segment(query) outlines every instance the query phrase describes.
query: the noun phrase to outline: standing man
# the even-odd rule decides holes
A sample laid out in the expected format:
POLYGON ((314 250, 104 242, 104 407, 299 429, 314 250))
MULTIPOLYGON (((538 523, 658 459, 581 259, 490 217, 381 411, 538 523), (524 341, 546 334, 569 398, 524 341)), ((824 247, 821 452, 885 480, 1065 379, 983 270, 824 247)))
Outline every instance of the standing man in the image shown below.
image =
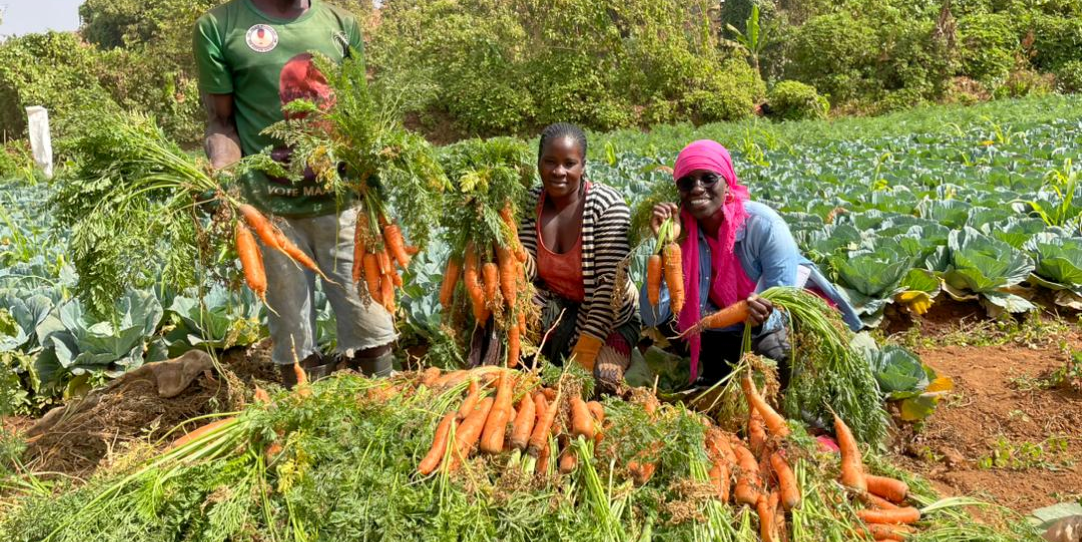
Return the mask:
MULTIPOLYGON (((324 104, 334 103, 325 78, 313 65, 311 52, 317 52, 337 62, 363 49, 361 30, 354 16, 321 0, 232 0, 205 13, 197 22, 194 33, 194 51, 198 69, 199 85, 209 117, 204 148, 213 168, 227 167, 243 157, 272 146, 275 159, 288 162, 290 150, 261 131, 283 118, 282 105, 300 97, 324 104)), ((392 372, 391 344, 396 338, 392 317, 379 303, 363 304, 351 278, 356 208, 349 199, 328 191, 309 175, 300 183, 252 172, 239 181, 244 198, 276 221, 283 233, 314 259, 324 273, 338 284, 323 283, 324 290, 337 318, 338 351, 349 365, 369 375, 384 376, 392 372)), ((315 275, 276 250, 262 249, 268 283, 267 302, 277 312, 269 312, 269 331, 273 342, 272 361, 279 366, 283 384, 291 388, 297 381, 291 366, 297 360, 313 379, 329 375, 338 360, 325 360, 316 341, 315 275)))

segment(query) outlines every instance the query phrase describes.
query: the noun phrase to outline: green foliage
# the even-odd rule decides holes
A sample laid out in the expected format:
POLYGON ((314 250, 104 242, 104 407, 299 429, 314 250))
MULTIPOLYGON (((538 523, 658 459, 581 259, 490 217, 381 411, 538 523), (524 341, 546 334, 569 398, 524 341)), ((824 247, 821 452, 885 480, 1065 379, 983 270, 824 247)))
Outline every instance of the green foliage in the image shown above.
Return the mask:
POLYGON ((1031 62, 1038 69, 1045 71, 1051 71, 1071 61, 1082 60, 1082 18, 1076 17, 1058 17, 1046 15, 1038 15, 1032 18, 1031 27, 1027 29, 1028 34, 1032 34, 1032 45, 1030 49, 1032 57, 1031 62))
POLYGON ((1040 73, 1031 69, 1023 68, 1011 72, 1004 83, 993 92, 995 98, 1015 98, 1034 95, 1039 96, 1051 93, 1054 89, 1054 76, 1040 73))
POLYGON ((1015 64, 1015 57, 1020 51, 1020 43, 1014 27, 1011 15, 1002 13, 984 14, 961 17, 958 21, 958 36, 961 48, 961 71, 967 76, 985 83, 989 88, 993 88, 1005 79, 1015 64))
POLYGON ((1082 92, 1082 60, 1072 60, 1065 63, 1055 70, 1056 86, 1057 90, 1063 93, 1078 93, 1082 92))
POLYGON ((875 30, 846 11, 814 17, 795 30, 789 40, 789 66, 786 70, 786 77, 810 84, 827 95, 835 103, 857 97, 867 93, 877 86, 872 77, 872 69, 878 45, 875 30))
POLYGON ((743 61, 724 62, 717 38, 700 2, 625 0, 617 7, 598 0, 561 3, 558 7, 532 0, 523 5, 505 0, 454 2, 431 0, 405 2, 385 1, 380 24, 371 48, 372 64, 379 73, 406 71, 437 86, 431 100, 414 108, 422 122, 450 121, 458 132, 470 135, 525 133, 556 121, 575 122, 591 128, 606 129, 685 118, 703 121, 741 118, 750 114, 752 101, 764 92, 743 61))
POLYGON ((101 86, 96 82, 94 48, 81 43, 76 34, 49 32, 44 34, 30 34, 0 42, 0 132, 7 137, 22 137, 26 132, 27 126, 25 106, 44 105, 50 112, 50 120, 54 138, 61 138, 78 128, 78 116, 82 114, 92 118, 97 113, 117 108, 101 86))
POLYGON ((814 87, 795 81, 782 81, 773 87, 768 94, 767 98, 770 108, 770 116, 783 120, 797 120, 820 119, 826 118, 829 110, 829 103, 824 97, 820 96, 814 87))

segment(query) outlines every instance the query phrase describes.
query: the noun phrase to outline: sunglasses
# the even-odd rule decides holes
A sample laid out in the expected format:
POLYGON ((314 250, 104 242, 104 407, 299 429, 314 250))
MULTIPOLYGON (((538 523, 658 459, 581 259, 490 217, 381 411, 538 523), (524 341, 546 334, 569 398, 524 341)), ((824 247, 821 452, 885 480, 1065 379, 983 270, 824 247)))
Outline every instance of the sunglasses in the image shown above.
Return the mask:
POLYGON ((686 176, 679 179, 676 182, 679 191, 684 192, 688 192, 692 190, 697 182, 702 185, 704 189, 709 189, 718 183, 721 178, 719 175, 711 173, 707 173, 697 179, 690 176, 686 176))

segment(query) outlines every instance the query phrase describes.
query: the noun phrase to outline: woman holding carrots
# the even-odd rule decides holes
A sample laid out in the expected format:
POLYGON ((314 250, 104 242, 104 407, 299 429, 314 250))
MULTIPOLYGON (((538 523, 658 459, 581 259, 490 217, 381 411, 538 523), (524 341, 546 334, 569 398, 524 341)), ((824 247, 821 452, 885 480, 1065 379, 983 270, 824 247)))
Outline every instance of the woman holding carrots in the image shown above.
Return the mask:
POLYGON ((611 188, 588 180, 585 175, 587 148, 586 136, 578 127, 561 123, 547 127, 540 137, 538 165, 542 186, 531 191, 532 213, 526 212, 518 233, 527 254, 526 273, 538 290, 537 302, 544 306, 542 321, 546 334, 542 350, 548 359, 558 363, 570 357, 594 374, 600 382, 611 387, 620 381, 630 361, 631 348, 637 343, 640 329, 637 293, 631 283, 619 288, 616 279, 618 266, 629 254, 630 210, 619 194, 611 188))
MULTIPOLYGON (((683 289, 686 297, 681 310, 675 316, 670 306, 670 285, 663 283, 657 305, 645 303, 641 310, 644 324, 656 327, 664 326, 681 333, 693 327, 702 317, 746 299, 747 305, 747 323, 753 326, 752 351, 779 362, 781 383, 788 382, 787 363, 790 349, 783 315, 774 311, 771 302, 754 295, 775 285, 804 287, 820 295, 840 311, 846 323, 855 331, 861 328, 859 317, 841 294, 798 249, 786 223, 775 211, 763 204, 750 201, 747 188, 738 182, 729 153, 722 145, 710 140, 699 140, 682 149, 676 161, 673 174, 681 203, 661 203, 654 207, 650 224, 655 234, 670 217, 677 222, 681 231, 677 240, 682 258, 683 289)), ((741 352, 744 324, 737 324, 726 328, 687 334, 681 345, 690 353, 692 380, 701 379, 706 384, 716 382, 729 372, 728 362, 736 362, 741 352), (708 360, 700 370, 701 353, 708 360)), ((642 295, 647 296, 647 284, 642 295)))

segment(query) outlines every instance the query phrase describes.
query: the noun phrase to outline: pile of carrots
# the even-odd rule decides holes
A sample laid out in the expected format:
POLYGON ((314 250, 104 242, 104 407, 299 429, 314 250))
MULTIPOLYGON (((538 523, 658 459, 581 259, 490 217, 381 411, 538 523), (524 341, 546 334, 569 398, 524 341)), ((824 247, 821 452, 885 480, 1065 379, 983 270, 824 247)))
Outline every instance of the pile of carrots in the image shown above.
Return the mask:
POLYGON ((431 447, 416 469, 421 475, 429 475, 445 464, 449 473, 457 470, 465 460, 477 453, 494 455, 509 451, 525 453, 536 460, 536 470, 545 472, 554 455, 559 457, 559 470, 568 474, 576 468, 577 458, 570 447, 570 439, 581 437, 592 440, 601 438, 597 427, 604 419, 604 411, 599 402, 585 401, 576 394, 561 397, 561 391, 529 384, 527 379, 515 370, 488 367, 467 372, 457 372, 440 376, 438 370, 426 374, 422 381, 437 388, 456 385, 464 378, 470 379, 467 392, 459 407, 445 415, 437 427, 431 447), (569 428, 562 427, 558 420, 562 405, 569 408, 569 428), (556 436, 562 450, 552 450, 550 436, 556 436), (495 388, 494 396, 484 396, 490 386, 495 388))
POLYGON ((519 303, 520 294, 525 293, 527 284, 524 263, 528 257, 519 240, 512 206, 508 204, 501 209, 500 214, 508 241, 505 246, 494 242, 490 251, 471 243, 466 246, 464 260, 452 256, 447 265, 440 291, 440 304, 448 310, 454 300, 454 293, 461 278, 469 300, 476 325, 483 326, 495 314, 497 326, 506 331, 508 348, 507 366, 516 367, 520 359, 522 339, 526 333, 526 313, 519 303))
POLYGON ((400 226, 391 222, 381 213, 374 225, 369 216, 359 210, 355 224, 352 279, 359 292, 365 292, 372 301, 382 306, 393 315, 396 311, 395 290, 403 288, 403 280, 395 267, 395 263, 404 270, 408 267, 412 255, 417 253, 416 248, 408 246, 405 241, 400 226))

